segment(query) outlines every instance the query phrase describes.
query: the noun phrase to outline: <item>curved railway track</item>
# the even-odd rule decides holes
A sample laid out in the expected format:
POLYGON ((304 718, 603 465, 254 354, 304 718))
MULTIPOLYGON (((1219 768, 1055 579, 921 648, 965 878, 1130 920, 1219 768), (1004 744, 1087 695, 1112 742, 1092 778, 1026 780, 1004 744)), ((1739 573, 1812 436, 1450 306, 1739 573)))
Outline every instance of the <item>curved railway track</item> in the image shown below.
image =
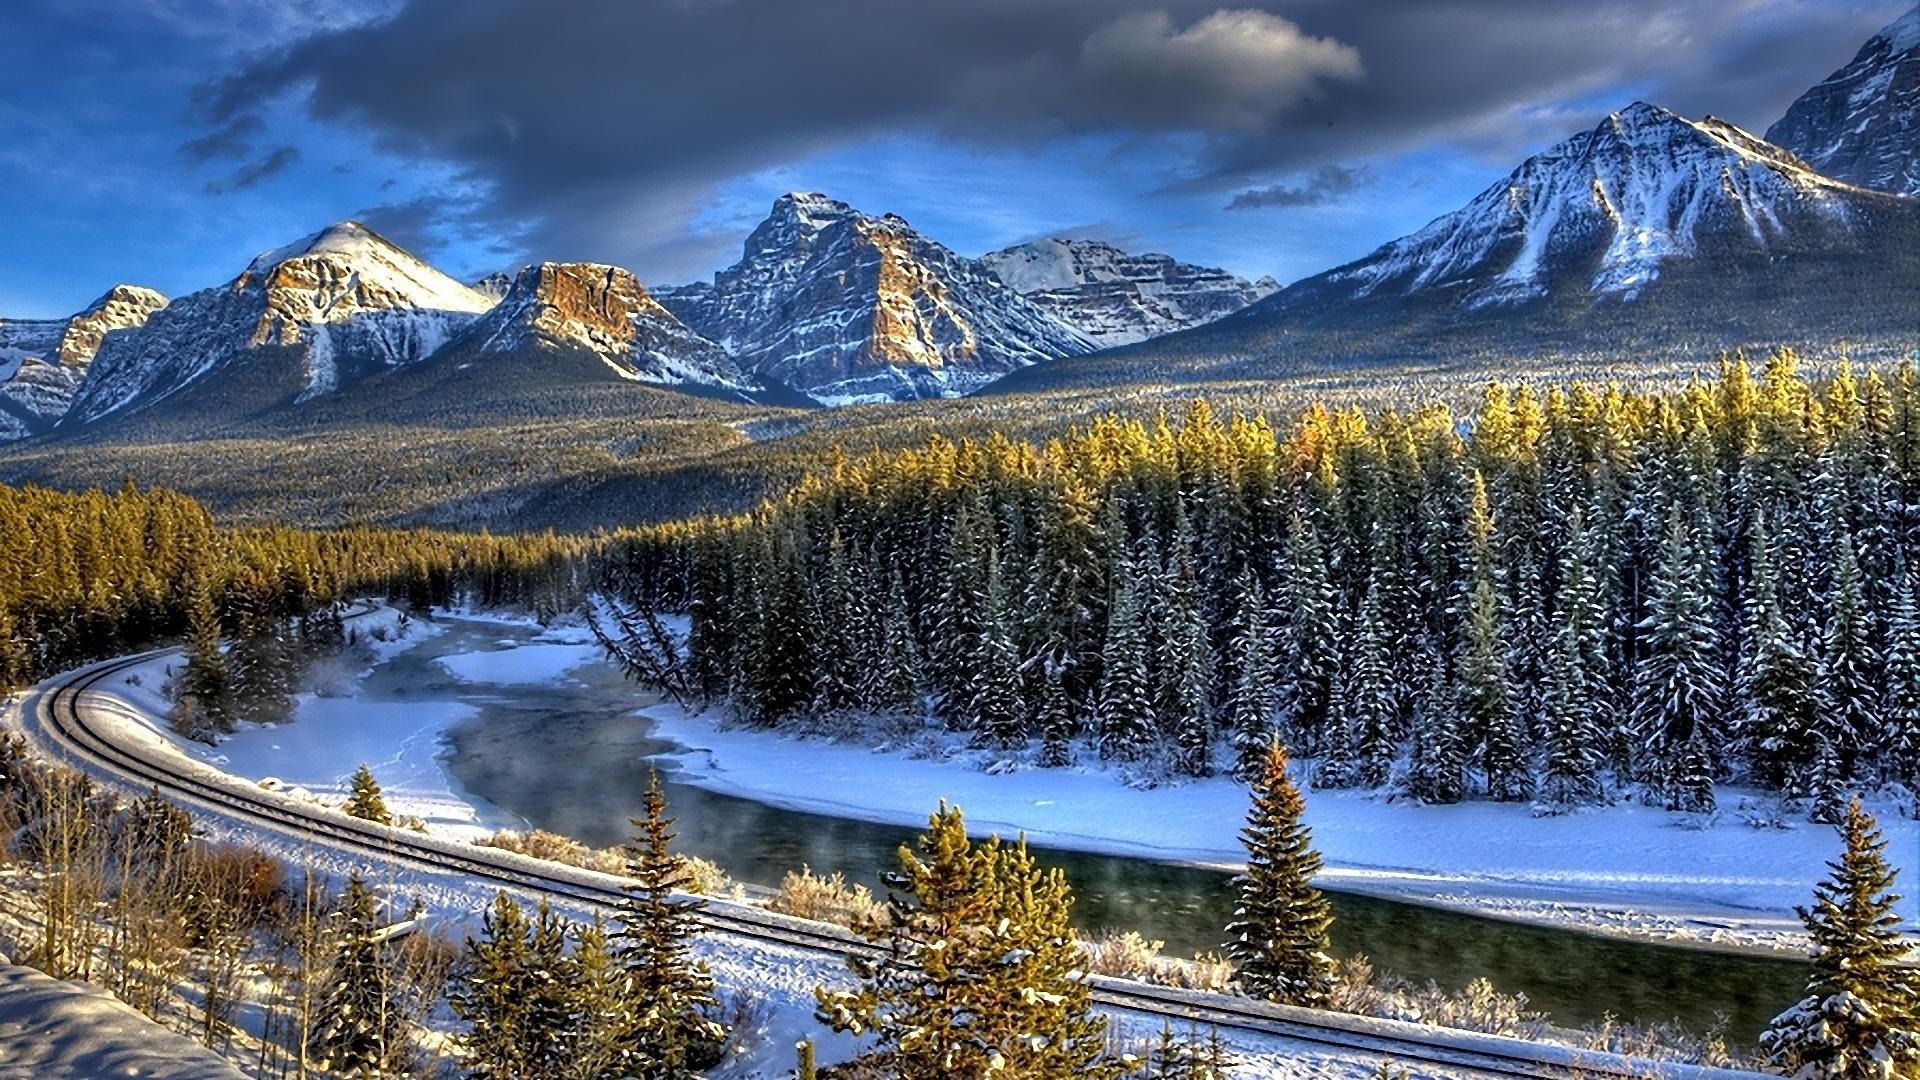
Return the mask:
MULTIPOLYGON (((174 650, 158 650, 84 667, 46 682, 37 690, 34 706, 46 733, 68 755, 139 789, 153 789, 190 807, 199 806, 272 829, 293 832, 354 853, 431 872, 456 874, 596 908, 608 908, 622 895, 618 878, 362 821, 262 789, 251 783, 184 760, 178 763, 149 759, 110 738, 89 718, 94 687, 121 672, 174 650)), ((1397 1066, 1433 1066, 1457 1074, 1502 1078, 1564 1078, 1568 1080, 1752 1080, 1754 1073, 1659 1063, 1508 1038, 1436 1030, 1418 1025, 1281 1006, 1249 999, 1182 990, 1096 976, 1090 980, 1094 1002, 1105 1008, 1391 1060, 1397 1066)), ((707 900, 699 916, 713 935, 837 958, 881 951, 840 927, 783 916, 744 904, 707 900)))

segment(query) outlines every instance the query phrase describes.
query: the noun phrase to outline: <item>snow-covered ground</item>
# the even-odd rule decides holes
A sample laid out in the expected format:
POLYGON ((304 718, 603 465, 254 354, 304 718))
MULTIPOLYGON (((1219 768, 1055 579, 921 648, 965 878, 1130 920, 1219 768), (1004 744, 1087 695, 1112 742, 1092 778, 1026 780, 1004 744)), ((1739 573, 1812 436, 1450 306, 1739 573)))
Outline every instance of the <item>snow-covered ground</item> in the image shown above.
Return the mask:
POLYGON ((198 1043, 164 1028, 103 991, 84 984, 54 979, 30 968, 6 966, 0 958, 0 1076, 57 1080, 98 1080, 105 1077, 141 1077, 156 1080, 241 1080, 241 1073, 198 1043))
MULTIPOLYGON (((1796 950, 1804 945, 1793 907, 1805 903, 1840 846, 1835 830, 1802 822, 1787 828, 1759 828, 1745 823, 1736 805, 1744 798, 1763 805, 1758 793, 1722 792, 1723 812, 1710 822, 1634 804, 1552 817, 1531 817, 1527 806, 1474 802, 1438 808, 1351 792, 1309 791, 1307 817, 1327 864, 1322 883, 1333 888, 1590 931, 1692 944, 1796 950)), ((1228 867, 1240 866, 1244 853, 1237 839, 1248 799, 1244 786, 1223 778, 1143 791, 1104 769, 991 769, 995 756, 959 750, 944 758, 724 726, 714 712, 695 715, 669 703, 644 709, 658 735, 687 747, 671 755, 680 782, 792 809, 906 826, 920 825, 941 798, 964 808, 972 832, 1025 833, 1034 845, 1228 867)), ((1919 833, 1915 822, 1882 808, 1891 857, 1902 870, 1903 914, 1910 925, 1920 920, 1919 833)))
MULTIPOLYGON (((284 726, 247 726, 214 749, 183 741, 165 729, 169 670, 182 661, 164 655, 99 684, 85 706, 95 727, 151 758, 173 755, 254 781, 269 776, 337 805, 348 774, 362 761, 372 762, 395 810, 427 818, 429 835, 455 840, 473 836, 491 809, 466 799, 433 759, 438 734, 461 718, 463 706, 418 699, 392 710, 334 682, 335 697, 300 696, 294 719, 284 726)), ((847 1059, 859 1048, 854 1039, 829 1033, 813 1019, 815 986, 840 984, 847 977, 840 961, 789 948, 709 935, 696 944, 728 998, 749 1003, 752 1020, 741 1055, 712 1075, 737 1080, 783 1074, 791 1067, 796 1039, 816 1039, 822 1065, 847 1059)), ((363 855, 334 848, 324 838, 261 824, 195 804, 197 823, 211 838, 241 841, 338 879, 357 867, 398 906, 416 898, 425 904, 435 925, 455 935, 476 927, 495 886, 448 872, 430 872, 393 864, 366 869, 363 855)), ((1366 1080, 1377 1073, 1379 1054, 1225 1031, 1241 1077, 1287 1076, 1310 1080, 1366 1080)), ((447 657, 443 667, 461 679, 505 685, 562 676, 588 659, 583 628, 563 626, 540 632, 530 644, 447 657)), ((389 640, 373 642, 376 663, 442 632, 430 622, 402 623, 384 608, 351 624, 365 636, 384 624, 389 640)), ((1145 1047, 1159 1031, 1158 1020, 1127 1014, 1114 1017, 1122 1040, 1145 1047)), ((43 747, 49 745, 34 716, 38 693, 14 699, 9 718, 43 747)), ((1478 1076, 1470 1071, 1413 1068, 1412 1080, 1478 1076)), ((575 904, 555 905, 577 919, 589 915, 575 904)), ((532 625, 528 620, 482 617, 483 621, 532 625)))

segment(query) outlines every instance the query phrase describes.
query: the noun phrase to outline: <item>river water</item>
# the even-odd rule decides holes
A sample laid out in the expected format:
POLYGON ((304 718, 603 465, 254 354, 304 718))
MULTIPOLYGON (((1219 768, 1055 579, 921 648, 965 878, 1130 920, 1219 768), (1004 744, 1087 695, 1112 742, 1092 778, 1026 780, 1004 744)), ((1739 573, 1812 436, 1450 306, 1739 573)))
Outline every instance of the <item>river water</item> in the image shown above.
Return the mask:
MULTIPOLYGON (((1698 1030, 1724 1015, 1733 1039, 1747 1042, 1803 990, 1804 967, 1791 961, 1622 940, 1484 918, 1370 897, 1333 893, 1335 953, 1365 953, 1380 971, 1454 988, 1482 976, 1504 991, 1525 993, 1533 1007, 1568 1025, 1596 1022, 1606 1015, 1642 1023, 1677 1019, 1698 1030)), ((441 655, 491 650, 533 638, 533 630, 450 620, 448 631, 375 668, 363 692, 374 699, 453 698, 473 706, 477 714, 446 733, 441 760, 465 791, 532 825, 603 847, 626 839, 629 819, 642 813, 651 755, 673 746, 650 736, 648 721, 633 714, 637 692, 608 665, 592 664, 546 685, 495 686, 459 683, 432 661, 441 655)), ((664 787, 682 851, 712 859, 740 881, 770 886, 802 863, 877 888, 877 875, 913 837, 913 830, 785 810, 680 784, 664 771, 664 787)), ((1231 905, 1227 874, 1121 856, 1044 849, 1040 859, 1065 871, 1076 890, 1075 920, 1084 928, 1131 928, 1164 942, 1174 956, 1217 948, 1231 905)))

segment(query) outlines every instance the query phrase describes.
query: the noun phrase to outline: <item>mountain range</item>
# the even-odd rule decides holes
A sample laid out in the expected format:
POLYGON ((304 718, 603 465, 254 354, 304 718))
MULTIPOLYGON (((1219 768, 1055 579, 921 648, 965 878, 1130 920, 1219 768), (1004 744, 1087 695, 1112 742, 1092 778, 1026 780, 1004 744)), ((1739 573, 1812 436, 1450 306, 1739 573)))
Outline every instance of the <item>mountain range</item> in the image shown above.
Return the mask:
POLYGON ((1911 346, 1920 333, 1920 258, 1920 8, 1875 35, 1850 63, 1796 101, 1762 139, 1716 118, 1691 119, 1639 102, 1527 160, 1460 209, 1351 263, 1282 287, 1089 239, 1042 238, 970 259, 889 214, 873 216, 816 192, 783 195, 745 241, 740 259, 705 282, 649 289, 622 267, 550 261, 463 285, 356 222, 343 222, 255 258, 230 282, 169 301, 148 290, 120 285, 69 320, 0 321, 0 438, 102 430, 140 415, 212 421, 346 401, 376 413, 397 379, 416 397, 438 386, 519 385, 555 377, 583 387, 639 384, 766 403, 844 405, 1170 378, 1250 378, 1326 364, 1622 352, 1708 356, 1745 345, 1848 340, 1911 346))

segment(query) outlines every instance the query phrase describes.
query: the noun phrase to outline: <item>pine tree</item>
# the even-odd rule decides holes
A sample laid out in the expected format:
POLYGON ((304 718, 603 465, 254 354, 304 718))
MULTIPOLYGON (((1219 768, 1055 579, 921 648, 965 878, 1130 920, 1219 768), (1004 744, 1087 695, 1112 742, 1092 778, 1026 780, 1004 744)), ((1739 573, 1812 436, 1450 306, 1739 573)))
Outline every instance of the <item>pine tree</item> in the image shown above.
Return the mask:
POLYGON ((667 815, 657 772, 651 776, 644 817, 632 822, 638 833, 626 847, 627 875, 633 879, 615 910, 614 958, 624 973, 630 1026, 620 1037, 621 1067, 641 1078, 679 1077, 710 1063, 718 1057, 726 1032, 711 1016, 717 1008, 709 969, 692 955, 691 942, 701 931, 697 915, 703 904, 684 895, 689 881, 683 862, 671 852, 672 820, 667 815))
POLYGON ((1841 779, 1850 782, 1856 778, 1856 760, 1879 732, 1878 698, 1872 673, 1879 667, 1869 635, 1871 631, 1861 577, 1851 535, 1841 527, 1831 541, 1832 569, 1825 632, 1821 645, 1815 691, 1817 728, 1836 757, 1841 779))
POLYGON ((531 1030, 529 925, 518 903, 503 892, 498 892, 491 910, 484 916, 481 934, 467 942, 465 974, 448 1000, 453 1013, 470 1026, 461 1038, 468 1074, 475 1077, 518 1077, 530 1075, 531 1040, 537 1033, 531 1030))
MULTIPOLYGON (((1282 723, 1303 753, 1318 755, 1328 727, 1334 676, 1339 663, 1338 622, 1328 564, 1318 530, 1304 515, 1295 514, 1290 521, 1287 544, 1288 608, 1281 649, 1282 667, 1275 693, 1282 723)), ((1234 724, 1243 769, 1255 770, 1272 729, 1264 727, 1257 733, 1234 724)), ((1248 581, 1257 581, 1250 571, 1234 591, 1243 600, 1249 596, 1248 581)), ((1271 649, 1264 644, 1259 660, 1270 666, 1271 649)), ((1234 633, 1246 632, 1246 615, 1243 611, 1234 633)))
POLYGON ((405 1072, 411 1056, 403 1018, 397 1003, 391 976, 397 964, 392 949, 381 937, 374 896, 357 871, 349 875, 346 890, 332 919, 331 935, 338 945, 314 1012, 315 1022, 309 1046, 315 1065, 339 1076, 378 1077, 405 1072))
POLYGON ((1770 530, 1763 517, 1754 522, 1749 545, 1750 586, 1744 599, 1741 623, 1743 648, 1737 673, 1742 705, 1739 722, 1741 745, 1757 778, 1769 786, 1789 788, 1789 794, 1804 796, 1816 740, 1813 692, 1815 669, 1789 626, 1779 598, 1779 567, 1770 530))
POLYGON ((1065 684, 1065 674, 1060 665, 1043 656, 1039 661, 1042 668, 1039 699, 1036 709, 1036 723, 1042 736, 1041 764, 1046 767, 1058 767, 1066 765, 1070 761, 1069 742, 1073 733, 1073 716, 1065 684))
POLYGON ((1257 776, 1263 760, 1263 749, 1274 735, 1274 707, 1271 654, 1265 615, 1265 598, 1256 576, 1249 569, 1243 572, 1236 586, 1236 614, 1227 650, 1234 679, 1227 701, 1227 723, 1231 731, 1237 757, 1236 770, 1241 776, 1257 776))
POLYGON ((1473 558, 1464 637, 1464 651, 1459 678, 1459 713, 1464 727, 1479 741, 1488 797, 1502 801, 1524 801, 1531 794, 1531 782, 1520 746, 1520 734, 1513 707, 1492 544, 1493 524, 1484 480, 1476 475, 1471 506, 1469 527, 1473 558))
POLYGON ((1160 672, 1156 706, 1162 735, 1173 748, 1175 769, 1186 776, 1203 777, 1212 772, 1214 725, 1211 703, 1214 669, 1207 628, 1198 604, 1198 587, 1194 575, 1191 528, 1182 501, 1175 497, 1176 523, 1174 547, 1163 590, 1162 630, 1158 636, 1156 669, 1160 672))
POLYGON ((837 1031, 874 1036, 879 1065, 892 1075, 972 1077, 994 1074, 1037 1078, 1116 1077, 1122 1067, 1105 1055, 1105 1019, 1091 1013, 1083 960, 1068 921, 1071 896, 1062 874, 1037 868, 1022 843, 1004 846, 996 837, 976 846, 967 837, 961 811, 942 805, 914 846, 899 849, 900 871, 891 876, 888 911, 855 924, 856 933, 886 948, 884 957, 848 960, 861 985, 854 991, 816 990, 819 1019, 837 1031))
POLYGON ((1026 737, 1022 727, 1021 689, 1017 648, 1013 633, 1013 617, 1008 590, 997 557, 989 553, 986 593, 986 616, 976 654, 976 665, 969 670, 970 710, 964 726, 975 730, 992 745, 1010 747, 1020 744, 1026 737))
POLYGON ((1599 778, 1601 759, 1597 730, 1600 681, 1604 679, 1604 635, 1596 583, 1590 569, 1592 554, 1582 513, 1577 508, 1570 516, 1567 550, 1562 570, 1559 621, 1550 655, 1551 687, 1545 733, 1547 751, 1541 786, 1541 795, 1551 806, 1564 807, 1597 803, 1603 799, 1599 778))
POLYGON ((575 924, 571 931, 572 949, 565 971, 568 1037, 561 1049, 564 1063, 554 1074, 569 1080, 602 1080, 624 1056, 624 1036, 635 1024, 635 1012, 625 973, 615 957, 604 921, 597 916, 591 923, 575 924))
POLYGON ((865 696, 872 707, 882 711, 917 717, 923 712, 922 679, 918 648, 913 635, 909 605, 902 575, 897 570, 892 573, 881 622, 879 659, 866 674, 867 684, 865 696))
POLYGON ((1358 615, 1356 655, 1345 681, 1340 713, 1334 722, 1344 759, 1333 771, 1332 782, 1323 781, 1317 772, 1315 786, 1354 786, 1374 789, 1387 783, 1398 748, 1394 737, 1398 716, 1391 658, 1388 653, 1387 615, 1382 606, 1382 589, 1377 575, 1370 582, 1358 615))
POLYGON ((1236 966, 1236 981, 1250 994, 1284 1003, 1311 1006, 1323 1005, 1333 985, 1333 962, 1328 953, 1332 912, 1326 897, 1310 883, 1321 867, 1321 858, 1311 845, 1310 830, 1303 824, 1304 800, 1287 773, 1288 758, 1278 738, 1271 739, 1260 776, 1253 782, 1252 803, 1241 839, 1248 852, 1247 871, 1235 880, 1238 898, 1225 949, 1236 966))
POLYGON ((1692 528, 1676 506, 1669 514, 1666 536, 1653 577, 1648 615, 1640 626, 1647 653, 1634 673, 1634 721, 1648 759, 1645 773, 1652 789, 1671 810, 1702 812, 1714 809, 1712 746, 1721 735, 1717 723, 1722 697, 1717 641, 1703 553, 1692 528))
POLYGON ((1817 1080, 1885 1080, 1920 1077, 1920 985, 1911 971, 1897 966, 1908 952, 1894 907, 1899 898, 1890 892, 1897 872, 1885 861, 1886 842, 1875 821, 1854 798, 1839 828, 1846 848, 1839 860, 1828 864, 1833 874, 1815 888, 1814 907, 1797 909, 1810 935, 1812 966, 1805 998, 1775 1019, 1760 1041, 1772 1061, 1792 1075, 1817 1080))
POLYGON ((1467 747, 1451 683, 1447 676, 1444 656, 1437 651, 1429 655, 1429 668, 1416 701, 1412 760, 1407 779, 1408 793, 1430 805, 1458 803, 1465 795, 1464 771, 1467 747))
POLYGON ((195 573, 190 581, 187 598, 188 636, 187 663, 171 722, 174 729, 188 738, 211 743, 220 735, 233 731, 231 677, 221 645, 221 627, 210 588, 204 573, 195 573))
POLYGON ((1883 711, 1887 727, 1888 771, 1892 778, 1911 787, 1920 785, 1920 601, 1920 581, 1911 566, 1901 568, 1892 614, 1889 620, 1886 668, 1886 698, 1883 711))
POLYGON ((342 809, 351 816, 383 825, 393 825, 393 818, 384 801, 382 791, 372 774, 369 766, 363 763, 355 771, 350 781, 350 795, 342 809))
POLYGON ((1110 760, 1134 760, 1144 755, 1150 743, 1154 728, 1147 673, 1147 648, 1141 625, 1139 565, 1134 559, 1123 559, 1115 563, 1113 587, 1096 709, 1097 733, 1101 757, 1110 760))

